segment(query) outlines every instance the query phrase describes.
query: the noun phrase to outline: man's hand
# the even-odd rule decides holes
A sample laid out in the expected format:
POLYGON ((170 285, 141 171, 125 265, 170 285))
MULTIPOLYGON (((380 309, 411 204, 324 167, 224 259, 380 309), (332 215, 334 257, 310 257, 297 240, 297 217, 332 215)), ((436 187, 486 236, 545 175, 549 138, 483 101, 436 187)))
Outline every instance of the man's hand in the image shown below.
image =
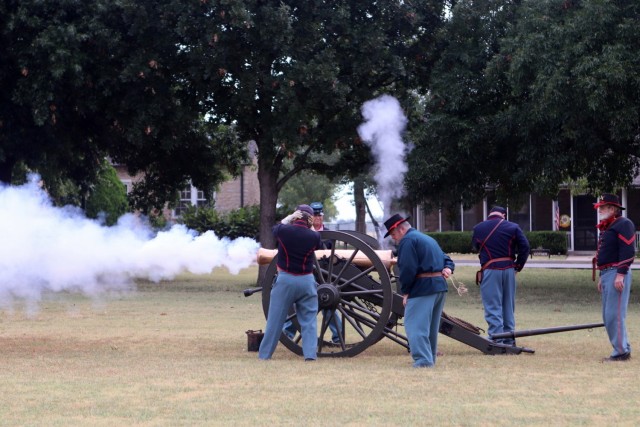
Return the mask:
POLYGON ((407 294, 403 295, 403 305, 405 308, 407 303, 408 297, 410 295, 407 294))
POLYGON ((625 275, 623 274, 619 274, 619 272, 616 276, 614 283, 614 287, 620 292, 622 292, 624 288, 624 281, 625 275))
POLYGON ((449 267, 445 267, 442 271, 442 274, 445 279, 449 278, 453 273, 452 271, 449 267))
POLYGON ((601 279, 599 279, 597 285, 597 289, 599 293, 602 293, 602 286, 601 279))
POLYGON ((281 220, 282 225, 283 224, 290 224, 294 222, 294 221, 303 217, 303 213, 298 210, 281 220))

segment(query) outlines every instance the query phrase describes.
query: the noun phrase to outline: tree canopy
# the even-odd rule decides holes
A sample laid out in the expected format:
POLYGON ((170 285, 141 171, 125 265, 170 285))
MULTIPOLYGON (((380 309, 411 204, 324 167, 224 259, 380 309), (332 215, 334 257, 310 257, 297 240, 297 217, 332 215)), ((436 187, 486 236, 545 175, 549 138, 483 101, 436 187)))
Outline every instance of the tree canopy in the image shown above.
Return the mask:
POLYGON ((206 89, 198 85, 204 72, 202 60, 190 54, 189 44, 194 42, 191 32, 197 31, 195 17, 207 13, 200 2, 171 0, 150 1, 64 0, 42 1, 38 0, 12 1, 0 1, 0 181, 10 182, 15 168, 19 164, 46 175, 68 178, 88 189, 94 180, 102 160, 108 155, 115 162, 127 165, 131 173, 144 172, 145 180, 137 191, 138 207, 148 210, 174 198, 175 191, 189 181, 207 192, 223 179, 225 171, 237 172, 244 155, 244 145, 231 136, 216 142, 215 129, 207 118, 206 89))
POLYGON ((174 199, 175 192, 189 181, 206 193, 245 162, 245 145, 253 140, 257 147, 261 201, 260 241, 266 248, 275 245, 269 228, 276 222, 276 200, 286 182, 305 169, 334 178, 364 176, 371 163, 368 149, 357 137, 361 104, 386 92, 397 97, 405 107, 413 149, 406 182, 410 202, 474 203, 492 186, 505 198, 530 191, 553 194, 564 180, 586 179, 589 190, 610 190, 628 183, 637 172, 640 147, 640 34, 637 30, 640 8, 638 1, 578 0, 414 0, 410 1, 316 0, 303 1, 285 0, 85 0, 0 0, 0 182, 11 182, 15 170, 38 170, 51 183, 70 180, 88 192, 105 157, 129 167, 131 173, 144 172, 145 180, 134 192, 137 207, 147 210, 174 199))
POLYGON ((352 171, 368 164, 368 153, 357 138, 356 129, 361 119, 360 108, 363 103, 383 92, 390 92, 404 98, 407 90, 426 78, 434 61, 435 37, 443 19, 446 1, 426 0, 403 2, 393 0, 371 1, 351 0, 335 1, 313 0, 301 2, 292 0, 266 1, 247 0, 243 1, 211 3, 208 25, 209 46, 202 46, 202 53, 210 67, 205 76, 211 82, 211 108, 219 122, 234 123, 242 140, 253 140, 257 143, 261 202, 261 244, 266 247, 274 247, 271 225, 275 223, 276 203, 278 193, 286 181, 300 170, 309 169, 328 174, 346 172, 347 168, 316 160, 337 150, 348 156, 355 152, 354 162, 347 163, 352 171))
POLYGON ((1 71, 0 120, 0 180, 10 181, 16 165, 69 178, 89 189, 98 165, 107 154, 115 162, 126 164, 132 173, 143 172, 146 180, 135 192, 137 206, 147 210, 173 198, 172 193, 189 181, 206 192, 222 179, 226 171, 236 173, 243 159, 243 144, 253 140, 257 144, 261 196, 261 240, 268 246, 273 244, 269 226, 274 223, 277 195, 286 181, 304 168, 331 176, 358 175, 368 166, 368 151, 359 141, 355 130, 361 119, 359 109, 364 102, 386 91, 406 98, 407 90, 425 83, 436 57, 436 36, 449 2, 444 0, 418 0, 410 2, 346 0, 342 1, 244 0, 229 1, 171 0, 150 1, 64 0, 15 2, 7 0, 0 2, 1 71), (337 163, 322 156, 337 151, 344 154, 337 163))
POLYGON ((640 149, 640 61, 637 54, 640 44, 640 33, 636 32, 640 16, 640 4, 633 1, 494 0, 486 2, 458 1, 446 30, 447 45, 432 75, 426 128, 411 158, 410 174, 407 180, 414 201, 431 200, 440 203, 473 203, 481 198, 488 187, 493 187, 503 199, 532 191, 555 196, 561 183, 585 177, 590 191, 609 191, 629 183, 637 172, 640 149))

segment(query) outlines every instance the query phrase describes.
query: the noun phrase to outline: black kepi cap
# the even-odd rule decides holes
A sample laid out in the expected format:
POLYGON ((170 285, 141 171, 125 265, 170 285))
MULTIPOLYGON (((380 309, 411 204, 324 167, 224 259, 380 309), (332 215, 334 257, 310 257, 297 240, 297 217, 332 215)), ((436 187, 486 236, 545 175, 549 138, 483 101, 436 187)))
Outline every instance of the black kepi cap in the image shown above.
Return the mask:
POLYGON ((319 215, 324 215, 323 212, 323 204, 320 202, 313 202, 309 205, 313 209, 314 215, 318 216, 319 215))

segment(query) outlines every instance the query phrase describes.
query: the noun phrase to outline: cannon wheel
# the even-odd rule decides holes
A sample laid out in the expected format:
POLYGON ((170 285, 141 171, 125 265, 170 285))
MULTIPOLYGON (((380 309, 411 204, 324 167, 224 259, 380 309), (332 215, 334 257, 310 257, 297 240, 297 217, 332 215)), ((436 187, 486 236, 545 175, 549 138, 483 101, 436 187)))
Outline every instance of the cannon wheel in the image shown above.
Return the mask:
POLYGON ((380 243, 376 238, 366 234, 353 230, 339 230, 343 233, 349 234, 356 237, 361 240, 373 249, 376 250, 380 249, 380 243))
MULTIPOLYGON (((374 250, 360 239, 351 234, 335 231, 321 231, 321 237, 324 242, 330 242, 332 248, 330 257, 314 260, 314 274, 318 287, 319 310, 318 315, 318 357, 353 357, 381 339, 385 328, 389 322, 392 306, 392 291, 390 277, 388 271, 374 250), (339 345, 331 342, 332 333, 328 325, 335 315, 342 325, 339 331, 339 345), (350 262, 359 251, 372 261, 371 267, 358 267, 350 262), (353 249, 353 256, 349 259, 340 258, 334 254, 334 249, 353 249)), ((267 268, 263 284, 262 300, 265 317, 268 316, 271 289, 277 275, 276 257, 267 268)), ((299 332, 291 339, 285 334, 281 333, 280 342, 296 354, 303 355, 299 332)), ((296 315, 293 311, 289 317, 299 331, 296 315)))

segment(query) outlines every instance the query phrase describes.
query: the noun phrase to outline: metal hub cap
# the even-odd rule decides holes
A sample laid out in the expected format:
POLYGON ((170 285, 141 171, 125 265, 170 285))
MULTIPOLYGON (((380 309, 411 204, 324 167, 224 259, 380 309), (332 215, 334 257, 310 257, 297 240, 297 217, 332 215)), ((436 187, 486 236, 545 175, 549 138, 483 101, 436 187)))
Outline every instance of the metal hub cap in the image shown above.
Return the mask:
POLYGON ((341 299, 340 294, 338 290, 334 285, 330 284, 320 284, 317 289, 319 309, 323 310, 326 309, 330 309, 335 310, 338 306, 341 299))

